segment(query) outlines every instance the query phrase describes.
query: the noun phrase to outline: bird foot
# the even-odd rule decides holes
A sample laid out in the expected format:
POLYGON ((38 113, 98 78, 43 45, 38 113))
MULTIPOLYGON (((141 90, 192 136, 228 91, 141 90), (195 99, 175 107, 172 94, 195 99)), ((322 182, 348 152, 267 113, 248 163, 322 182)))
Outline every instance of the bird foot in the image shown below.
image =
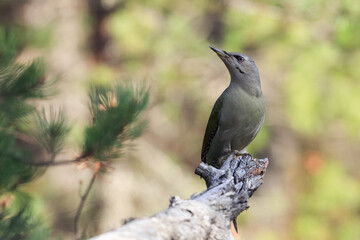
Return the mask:
POLYGON ((236 155, 236 159, 238 159, 242 156, 248 156, 252 158, 253 158, 251 154, 243 151, 235 150, 232 152, 236 155))
POLYGON ((236 156, 237 161, 240 157, 244 156, 248 156, 252 159, 253 158, 251 154, 246 152, 247 151, 232 150, 228 149, 230 150, 225 150, 225 151, 224 155, 220 158, 220 162, 222 165, 231 154, 235 154, 236 156))

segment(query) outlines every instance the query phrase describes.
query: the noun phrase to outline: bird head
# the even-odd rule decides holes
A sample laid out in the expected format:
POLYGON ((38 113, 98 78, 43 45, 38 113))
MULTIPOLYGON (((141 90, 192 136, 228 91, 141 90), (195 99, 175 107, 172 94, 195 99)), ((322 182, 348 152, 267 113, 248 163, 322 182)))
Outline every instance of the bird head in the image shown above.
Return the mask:
POLYGON ((254 61, 248 56, 242 53, 234 52, 227 52, 223 50, 218 49, 214 47, 210 47, 219 57, 223 61, 227 68, 230 74, 232 82, 239 82, 248 85, 260 86, 260 79, 258 70, 256 65, 254 61))

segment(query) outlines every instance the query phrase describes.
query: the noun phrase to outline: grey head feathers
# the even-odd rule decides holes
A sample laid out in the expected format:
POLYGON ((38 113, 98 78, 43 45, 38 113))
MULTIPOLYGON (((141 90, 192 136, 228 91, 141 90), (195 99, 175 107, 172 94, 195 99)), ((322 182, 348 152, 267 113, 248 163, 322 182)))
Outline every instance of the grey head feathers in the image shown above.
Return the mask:
POLYGON ((231 84, 238 85, 244 89, 247 92, 252 95, 258 96, 262 95, 260 79, 258 69, 253 59, 245 54, 237 52, 228 52, 212 47, 210 47, 219 57, 224 63, 228 70, 231 77, 231 84))

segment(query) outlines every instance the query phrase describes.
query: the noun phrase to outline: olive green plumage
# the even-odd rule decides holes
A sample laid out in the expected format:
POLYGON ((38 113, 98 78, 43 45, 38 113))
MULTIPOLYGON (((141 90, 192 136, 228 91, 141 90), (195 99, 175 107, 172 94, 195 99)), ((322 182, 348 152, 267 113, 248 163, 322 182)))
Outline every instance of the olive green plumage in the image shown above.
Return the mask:
POLYGON ((246 146, 255 138, 261 127, 264 121, 265 113, 265 100, 262 93, 259 74, 256 66, 253 60, 248 56, 244 54, 234 52, 230 53, 211 47, 210 48, 217 54, 227 67, 231 77, 231 81, 229 85, 216 101, 209 118, 203 142, 201 157, 202 161, 217 168, 221 167, 223 160, 221 157, 233 150, 241 151, 245 151, 246 146))

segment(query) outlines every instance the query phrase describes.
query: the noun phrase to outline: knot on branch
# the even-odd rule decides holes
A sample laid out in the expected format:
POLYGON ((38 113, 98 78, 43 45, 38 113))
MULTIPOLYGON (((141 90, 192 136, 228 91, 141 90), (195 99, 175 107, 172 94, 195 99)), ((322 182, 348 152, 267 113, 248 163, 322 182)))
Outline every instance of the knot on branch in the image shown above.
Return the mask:
POLYGON ((170 203, 169 207, 174 207, 180 203, 182 201, 180 197, 176 196, 172 196, 169 201, 170 201, 170 203))

